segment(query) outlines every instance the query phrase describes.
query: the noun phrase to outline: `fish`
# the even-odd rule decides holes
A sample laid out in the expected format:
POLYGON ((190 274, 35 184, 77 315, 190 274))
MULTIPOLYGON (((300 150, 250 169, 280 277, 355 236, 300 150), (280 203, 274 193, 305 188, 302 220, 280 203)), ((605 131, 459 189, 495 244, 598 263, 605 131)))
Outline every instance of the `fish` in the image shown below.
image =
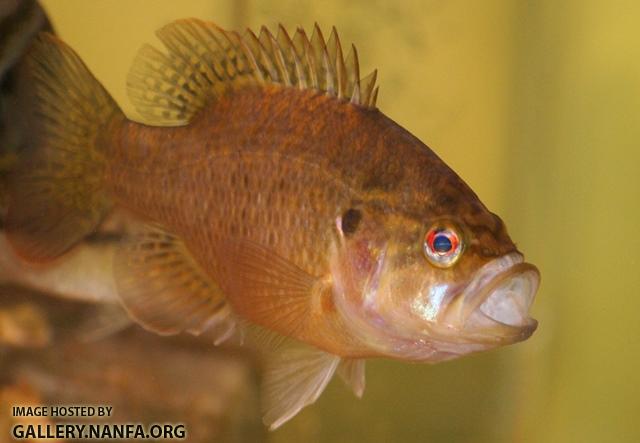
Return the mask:
POLYGON ((27 262, 44 265, 61 258, 92 233, 112 210, 126 211, 137 221, 113 256, 113 276, 118 297, 133 320, 159 335, 208 333, 217 344, 231 338, 259 350, 263 363, 261 396, 264 423, 274 430, 316 400, 336 373, 359 398, 365 390, 365 360, 375 358, 434 363, 526 340, 538 326, 528 312, 539 287, 540 273, 514 245, 502 220, 485 206, 471 188, 426 145, 378 109, 377 70, 361 77, 357 50, 352 44, 346 57, 334 26, 327 40, 316 23, 310 38, 301 27, 290 35, 281 24, 275 34, 265 27, 241 34, 198 19, 180 19, 156 31, 164 47, 142 46, 127 78, 127 91, 143 122, 128 118, 74 51, 54 35, 41 33, 27 55, 37 102, 32 116, 34 137, 30 157, 22 158, 10 182, 6 229, 7 240, 15 254, 27 262))

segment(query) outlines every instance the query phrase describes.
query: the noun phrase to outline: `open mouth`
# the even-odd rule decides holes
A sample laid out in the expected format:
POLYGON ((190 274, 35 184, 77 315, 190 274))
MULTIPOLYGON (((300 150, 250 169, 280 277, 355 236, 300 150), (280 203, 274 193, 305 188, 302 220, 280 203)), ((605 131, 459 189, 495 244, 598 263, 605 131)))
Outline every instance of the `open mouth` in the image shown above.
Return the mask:
POLYGON ((448 315, 449 320, 462 326, 462 329, 468 333, 473 342, 501 342, 510 343, 526 339, 534 332, 538 322, 528 315, 539 285, 539 273, 536 267, 523 261, 522 255, 518 253, 511 253, 485 265, 457 298, 448 315))
POLYGON ((529 268, 530 264, 526 269, 522 269, 517 274, 502 280, 498 285, 478 308, 482 314, 495 321, 510 326, 525 326, 530 322, 529 309, 533 301, 538 285, 539 279, 537 270, 529 268))

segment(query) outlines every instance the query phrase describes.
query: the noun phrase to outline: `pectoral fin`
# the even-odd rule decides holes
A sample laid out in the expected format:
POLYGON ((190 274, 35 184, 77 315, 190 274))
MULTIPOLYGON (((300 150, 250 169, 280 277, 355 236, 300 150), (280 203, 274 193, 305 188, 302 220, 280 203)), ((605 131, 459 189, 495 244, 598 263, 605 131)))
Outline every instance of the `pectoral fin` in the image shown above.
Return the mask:
POLYGON ((185 331, 198 335, 206 330, 210 333, 214 330, 214 341, 218 342, 229 336, 234 326, 231 316, 231 311, 219 287, 204 273, 193 259, 180 239, 156 226, 145 226, 130 238, 115 256, 114 271, 117 289, 124 306, 131 316, 144 327, 159 334, 166 335, 176 334, 185 331))
POLYGON ((264 369, 261 389, 262 397, 263 421, 272 430, 277 428, 297 414, 302 408, 315 402, 333 376, 340 362, 340 357, 322 351, 314 347, 280 335, 257 326, 248 327, 247 340, 249 346, 258 347, 259 354, 263 357, 264 369))
POLYGON ((322 279, 310 274, 291 261, 280 256, 270 249, 254 242, 245 240, 229 243, 226 247, 226 253, 233 270, 232 290, 236 296, 234 300, 234 308, 252 322, 266 326, 288 336, 296 336, 305 325, 305 319, 309 313, 312 298, 316 292, 324 289, 322 279))

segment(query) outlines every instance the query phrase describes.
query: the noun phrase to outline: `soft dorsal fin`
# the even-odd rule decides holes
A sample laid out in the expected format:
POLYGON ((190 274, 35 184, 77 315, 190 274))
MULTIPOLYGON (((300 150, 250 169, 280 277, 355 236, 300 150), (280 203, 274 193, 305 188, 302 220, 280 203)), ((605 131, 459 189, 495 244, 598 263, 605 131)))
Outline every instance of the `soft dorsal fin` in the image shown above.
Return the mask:
POLYGON ((238 32, 224 30, 212 23, 194 19, 184 19, 173 22, 156 32, 169 53, 164 53, 147 44, 139 52, 128 77, 128 89, 130 97, 139 112, 148 123, 160 125, 185 125, 206 104, 229 91, 247 85, 276 84, 303 89, 311 88, 364 107, 374 108, 377 96, 376 71, 361 79, 357 52, 353 44, 345 59, 335 27, 327 41, 316 23, 311 40, 300 27, 291 38, 282 25, 275 36, 264 26, 258 35, 249 30, 242 36, 238 32))

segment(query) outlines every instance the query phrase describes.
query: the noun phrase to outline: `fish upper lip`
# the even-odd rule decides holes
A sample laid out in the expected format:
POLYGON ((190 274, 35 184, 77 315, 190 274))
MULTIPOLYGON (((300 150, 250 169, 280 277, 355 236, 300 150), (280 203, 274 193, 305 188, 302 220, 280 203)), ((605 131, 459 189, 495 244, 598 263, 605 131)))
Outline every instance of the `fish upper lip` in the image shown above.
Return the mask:
POLYGON ((449 308, 445 309, 443 314, 449 324, 462 329, 472 342, 506 344, 524 340, 532 334, 537 327, 537 321, 528 316, 528 310, 535 297, 539 282, 539 271, 534 265, 524 262, 522 254, 515 252, 499 258, 489 263, 479 270, 474 278, 452 301, 449 308), (514 315, 506 315, 500 312, 500 307, 487 308, 485 304, 502 286, 511 282, 521 282, 529 286, 524 288, 526 292, 517 298, 509 300, 511 309, 517 309, 516 315, 518 322, 513 322, 514 315), (472 320, 482 320, 483 324, 479 325, 472 320), (527 306, 520 306, 523 302, 527 306))

